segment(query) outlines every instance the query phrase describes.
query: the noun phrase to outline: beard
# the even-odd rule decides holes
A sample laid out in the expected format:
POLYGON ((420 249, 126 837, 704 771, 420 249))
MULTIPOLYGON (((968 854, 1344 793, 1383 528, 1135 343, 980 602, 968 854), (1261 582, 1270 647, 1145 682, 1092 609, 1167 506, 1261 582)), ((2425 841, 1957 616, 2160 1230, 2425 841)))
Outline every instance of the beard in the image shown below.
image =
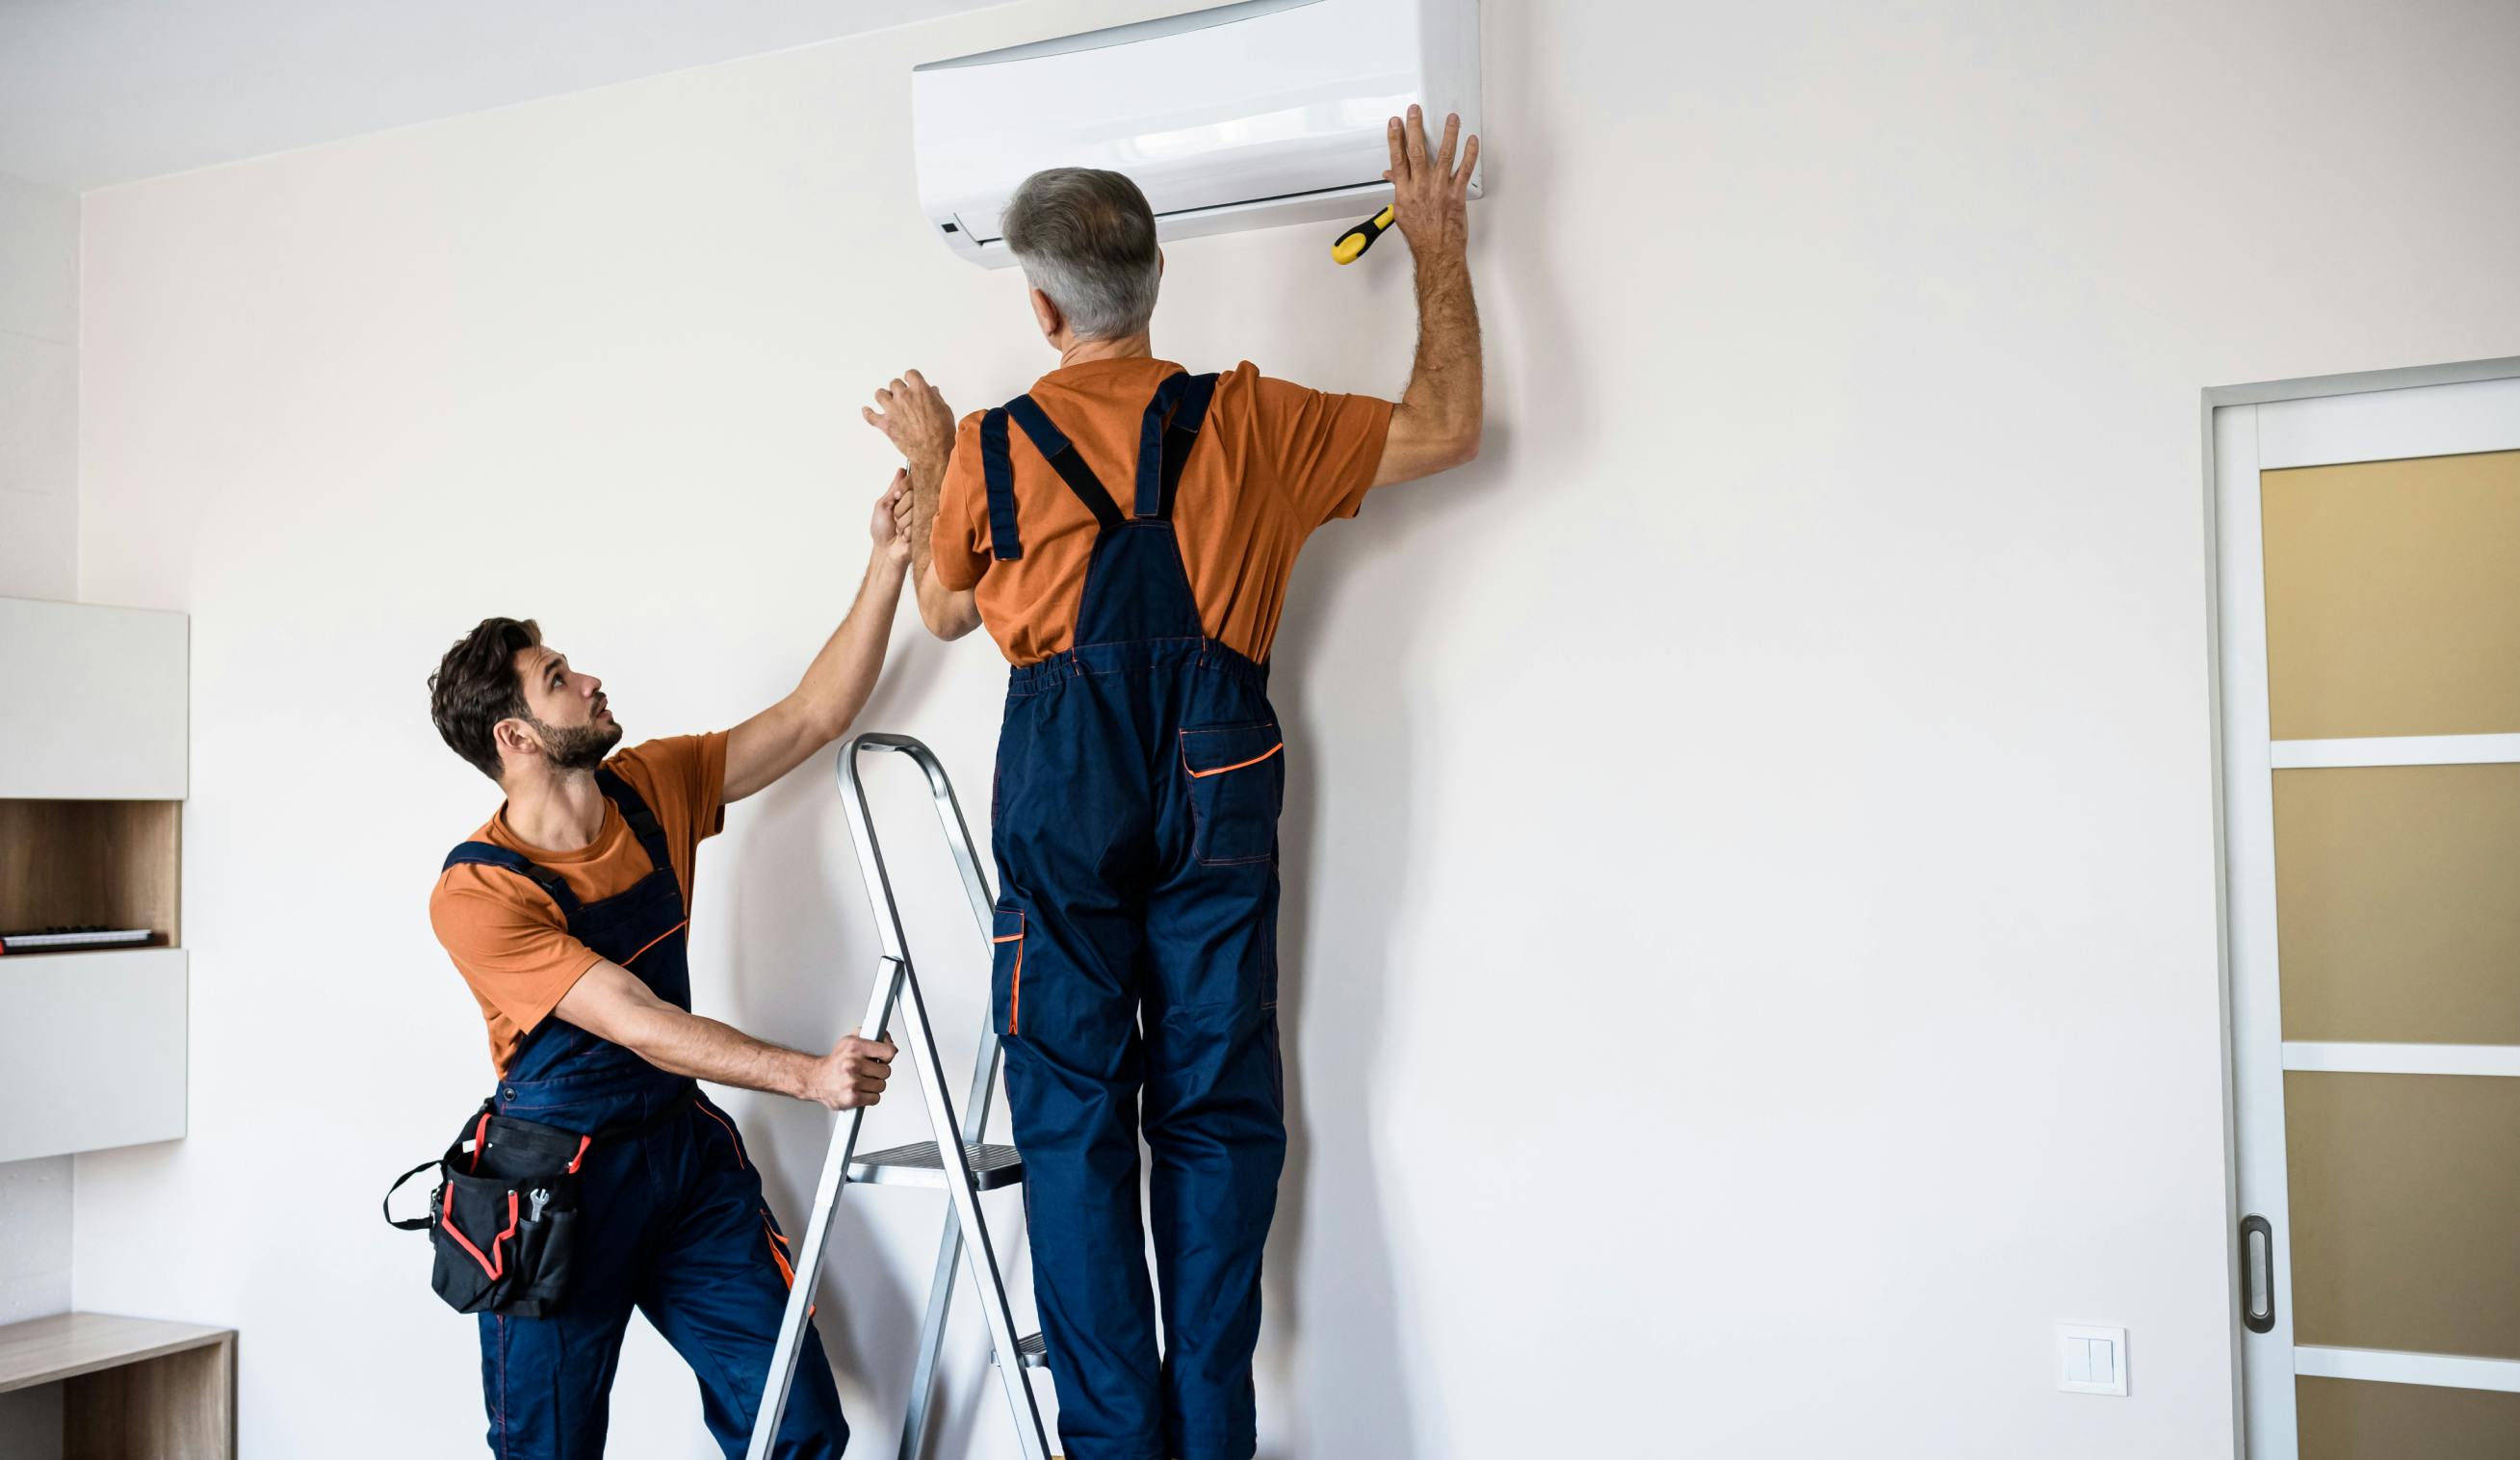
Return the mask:
POLYGON ((607 724, 597 723, 563 728, 549 725, 528 715, 528 721, 545 743, 547 763, 560 771, 590 771, 597 767, 622 737, 624 731, 617 721, 607 724))

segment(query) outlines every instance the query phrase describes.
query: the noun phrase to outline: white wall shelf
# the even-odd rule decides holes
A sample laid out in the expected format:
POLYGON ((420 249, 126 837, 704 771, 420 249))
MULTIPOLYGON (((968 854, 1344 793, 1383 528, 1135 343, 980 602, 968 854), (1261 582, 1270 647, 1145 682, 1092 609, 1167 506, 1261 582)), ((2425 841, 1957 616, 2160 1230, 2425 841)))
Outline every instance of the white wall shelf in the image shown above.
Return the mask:
POLYGON ((0 1163, 178 1138, 186 1134, 188 968, 186 952, 176 947, 0 958, 0 1163))
POLYGON ((182 614, 0 597, 0 798, 181 800, 188 795, 189 619, 182 614))
POLYGON ((189 627, 182 614, 0 598, 0 933, 73 924, 149 929, 157 946, 0 955, 0 1163, 178 1138, 187 1132, 188 964, 180 930, 181 803, 188 791, 189 627))

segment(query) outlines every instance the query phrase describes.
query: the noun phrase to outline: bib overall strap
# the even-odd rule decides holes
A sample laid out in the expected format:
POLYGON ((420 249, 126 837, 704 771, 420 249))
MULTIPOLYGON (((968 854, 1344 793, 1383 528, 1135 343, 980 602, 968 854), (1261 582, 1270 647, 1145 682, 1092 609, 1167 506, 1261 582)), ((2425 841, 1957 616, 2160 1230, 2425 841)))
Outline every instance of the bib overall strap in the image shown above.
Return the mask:
POLYGON ((1101 526, 1108 529, 1126 521, 1114 501, 1063 433, 1027 394, 1011 400, 1004 409, 1073 492, 1092 511, 1101 526))
POLYGON ((660 824, 651 808, 625 779, 608 767, 599 766, 594 775, 601 793, 613 801, 649 858, 652 868, 670 873, 672 869, 668 845, 660 824))
POLYGON ((581 903, 562 878, 513 850, 485 843, 468 842, 456 846, 447 856, 440 871, 464 864, 476 864, 503 868, 526 879, 551 897, 565 921, 573 925, 579 916, 581 903))
POLYGON ((1022 551, 1018 532, 1009 442, 1007 408, 1001 407, 986 412, 980 425, 980 442, 994 559, 1006 562, 1022 558, 1022 551))
POLYGON ((1150 400, 1142 419, 1141 441, 1137 468, 1135 515, 1139 518, 1170 521, 1184 463, 1202 425, 1216 385, 1216 375, 1192 376, 1183 372, 1166 378, 1150 400))

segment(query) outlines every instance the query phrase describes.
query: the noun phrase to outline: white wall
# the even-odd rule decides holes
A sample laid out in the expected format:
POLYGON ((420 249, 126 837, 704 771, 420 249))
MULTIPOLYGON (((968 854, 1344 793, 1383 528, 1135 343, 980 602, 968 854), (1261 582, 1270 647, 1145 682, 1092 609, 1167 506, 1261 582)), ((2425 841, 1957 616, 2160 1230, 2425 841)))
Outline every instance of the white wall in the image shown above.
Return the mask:
MULTIPOLYGON (((2197 400, 2202 386, 2520 351, 2517 12, 2449 0, 2389 6, 1485 6, 1493 196, 1474 214, 1493 420, 1473 469, 1376 500, 1307 558, 1279 657, 1281 709, 1295 728, 1285 1003, 1296 1141, 1275 1250, 1262 1385, 1270 1454, 1446 1460, 1553 1455, 2206 1457, 2231 1446, 2197 400), (2119 1401, 2053 1390, 2053 1322, 2128 1324, 2134 1393, 2119 1401)), ((609 687, 634 734, 722 725, 783 690, 842 606, 885 456, 854 410, 880 378, 921 364, 967 409, 1013 393, 1042 366, 1013 276, 970 270, 922 235, 906 157, 910 63, 1156 12, 1160 0, 1053 0, 89 196, 86 213, 82 580, 89 594, 194 614, 194 783, 185 848, 195 1006, 191 1139, 81 1159, 76 1280, 83 1304, 239 1324, 249 1454, 443 1456, 478 1441, 471 1331, 426 1295, 421 1248, 377 1223, 382 1178, 437 1145, 483 1086, 479 1025, 422 916, 435 860, 492 802, 427 728, 422 679, 446 642, 483 613, 533 614, 609 687)), ((737 809, 700 881, 696 961, 703 1008, 797 1044, 829 1037, 862 997, 873 945, 826 769, 737 809)), ((1405 260, 1331 267, 1324 227, 1174 247, 1157 345, 1203 368, 1241 359, 1325 387, 1396 390, 1411 348, 1405 260)), ((850 1204, 823 1314, 869 1454, 888 1454, 936 1206, 880 1192, 850 1204)), ((905 627, 871 723, 928 737, 980 801, 1001 673, 983 645, 928 646, 905 627)), ((646 1454, 706 1454, 688 1383, 646 1338, 627 1359, 615 1422, 646 1454)), ((810 1111, 738 1101, 793 1221, 825 1130, 810 1111)), ((981 1017, 976 956, 929 970, 949 1029, 981 1017)), ((965 1335, 955 1413, 1007 1455, 965 1335)))
MULTIPOLYGON (((76 411, 79 206, 77 198, 0 174, 0 596, 72 599, 77 568, 76 411)), ((73 1163, 68 1156, 0 1164, 0 1326, 65 1311, 71 1305, 73 1163)), ((60 1393, 49 1387, 0 1397, 0 1450, 33 1459, 60 1453, 60 1393)))
MULTIPOLYGON (((68 1310, 71 1306, 72 1202, 72 1161, 68 1156, 0 1164, 0 1327, 68 1310)), ((62 1392, 57 1384, 0 1393, 0 1455, 13 1460, 59 1460, 62 1450, 62 1392)))
POLYGON ((77 197, 0 174, 0 595, 69 600, 75 596, 77 526, 76 417, 79 205, 77 197))
MULTIPOLYGON (((77 559, 76 408, 79 209, 78 199, 0 174, 0 596, 74 599, 77 559)), ((71 1161, 66 1157, 0 1164, 0 1325, 68 1309, 71 1284, 71 1161)))
POLYGON ((0 1163, 0 1326, 68 1310, 71 1305, 73 1185, 72 1158, 66 1156, 0 1163))

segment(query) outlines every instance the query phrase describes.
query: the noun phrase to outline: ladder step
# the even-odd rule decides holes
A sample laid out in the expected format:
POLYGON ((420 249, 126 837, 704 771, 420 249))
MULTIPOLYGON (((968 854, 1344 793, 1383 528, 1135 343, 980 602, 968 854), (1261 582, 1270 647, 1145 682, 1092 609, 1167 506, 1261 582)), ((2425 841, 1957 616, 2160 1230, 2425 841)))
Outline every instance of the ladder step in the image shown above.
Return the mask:
MULTIPOLYGON (((936 1141, 925 1141, 866 1154, 851 1162, 846 1176, 851 1183, 893 1184, 944 1188, 945 1176, 936 1141)), ((1019 1183, 1023 1178, 1023 1163, 1013 1146, 968 1142, 965 1149, 977 1190, 988 1191, 1019 1183)))
MULTIPOLYGON (((1049 1363, 1044 1336, 1040 1332, 1018 1338, 1016 1347, 1022 1367, 1026 1369, 1046 1368, 1049 1363)), ((996 1354, 992 1352, 992 1363, 996 1363, 996 1354)))

